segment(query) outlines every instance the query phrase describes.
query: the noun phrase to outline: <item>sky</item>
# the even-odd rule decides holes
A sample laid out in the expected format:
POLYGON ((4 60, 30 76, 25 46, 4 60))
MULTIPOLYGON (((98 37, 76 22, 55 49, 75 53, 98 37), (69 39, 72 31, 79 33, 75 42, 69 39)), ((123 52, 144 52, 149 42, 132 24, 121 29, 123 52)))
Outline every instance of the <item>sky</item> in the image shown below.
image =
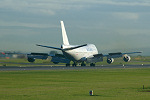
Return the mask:
POLYGON ((122 52, 143 51, 143 55, 150 55, 150 0, 0 0, 0 50, 9 51, 34 52, 48 52, 52 49, 38 47, 34 44, 40 44, 59 47, 62 43, 62 37, 61 33, 60 20, 63 20, 65 25, 70 44, 77 45, 81 45, 86 43, 90 43, 95 44, 99 52, 104 54, 112 52, 122 52))

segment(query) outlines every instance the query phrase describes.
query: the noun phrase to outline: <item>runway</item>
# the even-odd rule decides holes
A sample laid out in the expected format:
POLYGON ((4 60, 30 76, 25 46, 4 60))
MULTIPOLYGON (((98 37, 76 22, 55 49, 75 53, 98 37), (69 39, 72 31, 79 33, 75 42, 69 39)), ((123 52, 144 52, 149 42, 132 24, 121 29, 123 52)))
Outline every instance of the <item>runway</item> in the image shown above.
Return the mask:
POLYGON ((88 69, 108 69, 119 68, 123 69, 121 68, 150 68, 150 64, 146 65, 105 65, 92 67, 88 66, 84 66, 80 67, 82 66, 73 67, 59 66, 50 66, 52 65, 48 66, 33 66, 31 67, 27 66, 29 67, 14 66, 2 66, 0 67, 0 71, 17 71, 32 70, 73 70, 88 69))

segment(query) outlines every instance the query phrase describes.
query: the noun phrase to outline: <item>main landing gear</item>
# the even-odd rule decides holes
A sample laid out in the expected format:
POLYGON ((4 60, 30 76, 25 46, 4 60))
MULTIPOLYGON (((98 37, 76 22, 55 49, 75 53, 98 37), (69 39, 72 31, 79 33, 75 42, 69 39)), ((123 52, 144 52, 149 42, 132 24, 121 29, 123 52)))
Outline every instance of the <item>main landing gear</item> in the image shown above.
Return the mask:
POLYGON ((71 65, 74 67, 78 66, 77 65, 75 62, 71 65))
POLYGON ((92 63, 89 65, 94 67, 95 65, 95 63, 92 63))
MULTIPOLYGON (((75 63, 73 63, 72 66, 75 67, 78 65, 75 63)), ((65 67, 70 67, 70 63, 69 63, 65 65, 67 66, 65 67)))
POLYGON ((71 64, 66 64, 66 67, 69 67, 70 65, 71 64))
MULTIPOLYGON (((72 67, 76 67, 77 65, 77 63, 75 61, 72 65, 72 67)), ((82 61, 81 66, 85 66, 87 65, 83 62, 82 61)), ((70 65, 70 63, 68 63, 67 62, 66 67, 69 67, 70 65)))
POLYGON ((87 65, 83 62, 82 61, 81 66, 85 66, 87 65))
MULTIPOLYGON (((72 66, 72 67, 76 67, 77 65, 77 63, 73 63, 72 66)), ((82 61, 81 66, 85 66, 87 65, 83 62, 82 61)), ((94 67, 95 65, 95 63, 91 63, 90 66, 94 67)), ((70 65, 70 63, 66 64, 66 67, 69 67, 70 65)))

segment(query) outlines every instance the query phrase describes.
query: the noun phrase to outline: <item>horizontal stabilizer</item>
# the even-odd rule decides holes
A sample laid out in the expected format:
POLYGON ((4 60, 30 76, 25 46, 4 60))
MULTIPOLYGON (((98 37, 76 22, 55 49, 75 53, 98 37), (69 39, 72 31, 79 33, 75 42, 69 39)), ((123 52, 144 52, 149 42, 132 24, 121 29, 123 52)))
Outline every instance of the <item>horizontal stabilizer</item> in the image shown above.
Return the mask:
POLYGON ((82 45, 74 47, 63 49, 64 51, 76 49, 82 47, 87 46, 87 44, 83 44, 85 45, 82 45))
POLYGON ((60 48, 54 47, 41 45, 37 44, 35 45, 38 46, 43 47, 50 48, 58 50, 63 50, 60 48))
POLYGON ((87 44, 82 45, 74 47, 63 49, 55 47, 47 46, 36 44, 36 46, 44 47, 49 48, 55 49, 58 50, 63 50, 64 51, 76 49, 84 46, 87 46, 87 44))

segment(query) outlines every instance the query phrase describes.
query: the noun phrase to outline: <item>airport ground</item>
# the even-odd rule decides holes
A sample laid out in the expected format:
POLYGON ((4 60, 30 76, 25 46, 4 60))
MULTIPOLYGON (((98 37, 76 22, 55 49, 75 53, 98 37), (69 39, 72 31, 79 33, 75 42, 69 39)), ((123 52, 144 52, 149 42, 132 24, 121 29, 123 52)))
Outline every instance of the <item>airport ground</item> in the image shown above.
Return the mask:
POLYGON ((61 64, 59 66, 55 66, 52 64, 48 65, 46 62, 38 61, 32 64, 26 62, 26 60, 18 60, 11 59, 7 60, 1 59, 1 65, 0 69, 4 69, 0 71, 0 98, 3 100, 32 100, 36 99, 41 100, 78 100, 121 100, 119 99, 126 100, 150 100, 150 68, 149 57, 137 59, 132 58, 132 62, 124 64, 121 60, 116 62, 116 64, 108 65, 104 63, 101 63, 95 67, 66 67, 61 64), (91 90, 93 90, 94 95, 90 97, 89 92, 91 90), (16 71, 12 69, 18 68, 16 71))
POLYGON ((27 70, 19 71, 21 70, 13 71, 0 71, 0 96, 1 100, 36 100, 89 100, 149 100, 150 98, 150 69, 148 68, 119 68, 115 69, 109 68, 111 69, 76 69, 68 70, 64 69, 54 70, 27 70), (89 93, 90 90, 93 90, 94 94, 93 96, 90 96, 89 93), (144 84, 144 88, 143 90, 143 86, 144 84))

